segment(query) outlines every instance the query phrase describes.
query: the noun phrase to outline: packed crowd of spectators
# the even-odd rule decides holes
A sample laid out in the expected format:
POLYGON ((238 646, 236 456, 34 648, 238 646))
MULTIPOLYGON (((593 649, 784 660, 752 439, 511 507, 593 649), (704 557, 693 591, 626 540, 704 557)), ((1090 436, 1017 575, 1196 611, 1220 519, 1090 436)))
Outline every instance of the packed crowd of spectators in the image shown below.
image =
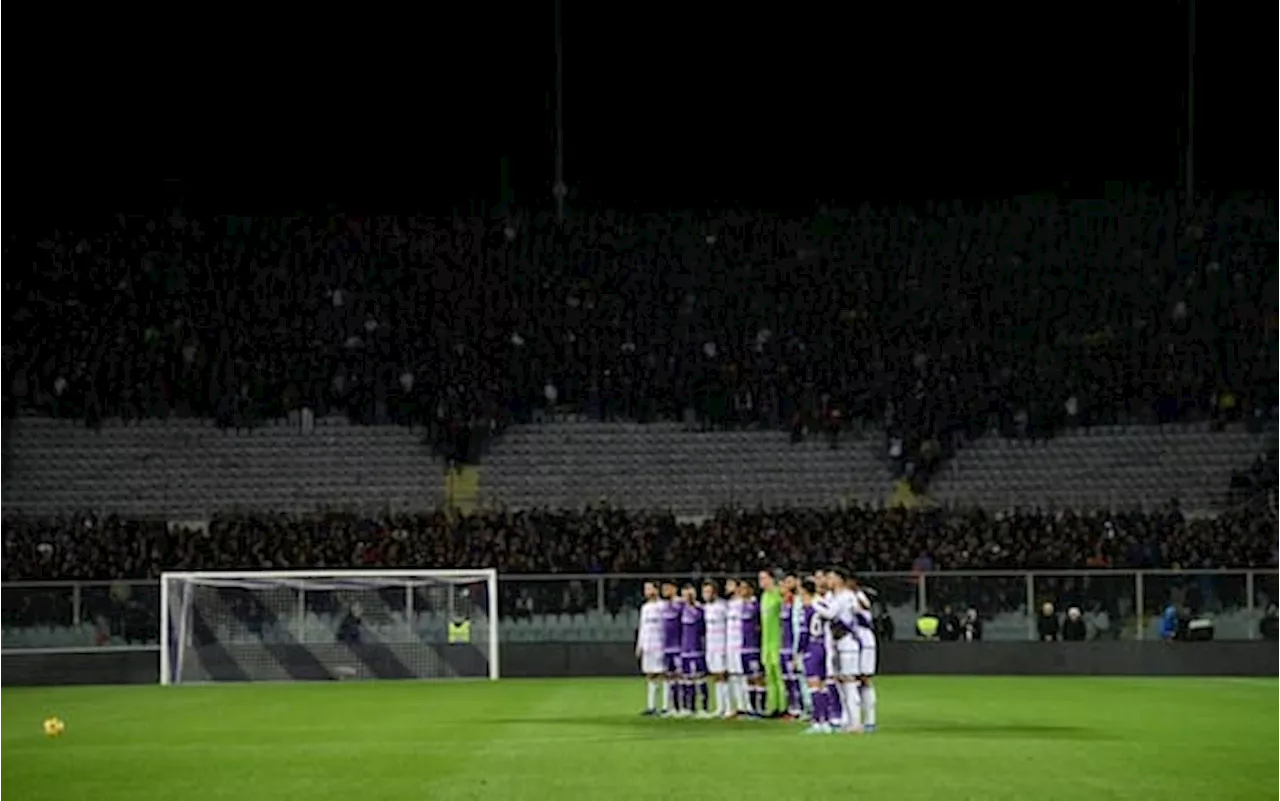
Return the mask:
POLYGON ((504 573, 609 573, 676 574, 752 572, 764 563, 798 567, 843 564, 860 571, 935 571, 1171 568, 1188 570, 1276 565, 1275 519, 1242 509, 1211 519, 1185 519, 1175 508, 1163 513, 1097 514, 879 509, 724 511, 700 523, 680 522, 666 514, 629 512, 601 507, 574 512, 492 512, 463 517, 444 513, 372 519, 343 516, 270 516, 216 519, 200 528, 87 516, 59 521, 4 521, 4 580, 154 578, 163 570, 494 567, 504 573))
MULTIPOLYGON (((345 516, 224 518, 196 528, 84 515, 59 521, 5 520, 3 580, 44 581, 77 579, 105 582, 82 589, 80 613, 108 633, 128 639, 151 637, 158 595, 155 584, 131 584, 128 580, 153 579, 163 570, 215 569, 428 568, 497 567, 501 573, 501 613, 514 617, 548 613, 581 614, 602 603, 614 614, 640 602, 641 576, 751 575, 764 564, 799 569, 832 564, 850 565, 859 571, 898 571, 901 576, 874 580, 884 607, 916 605, 919 575, 926 575, 932 604, 978 608, 986 615, 1026 608, 1025 569, 1051 572, 1036 579, 1035 595, 1085 607, 1091 621, 1131 616, 1135 607, 1132 575, 1050 575, 1055 570, 1176 569, 1184 574, 1148 578, 1146 601, 1152 609, 1171 601, 1192 608, 1243 608, 1248 596, 1243 579, 1221 581, 1197 570, 1250 567, 1276 568, 1275 517, 1245 507, 1212 519, 1186 519, 1172 506, 1161 514, 1103 514, 862 509, 828 510, 725 511, 700 523, 680 522, 670 516, 599 508, 570 512, 482 513, 465 518, 443 513, 374 519, 345 516), (629 573, 638 577, 594 583, 580 574, 629 573), (557 580, 521 578, 530 573, 565 575, 557 580), (990 571, 981 576, 957 571, 990 571)), ((69 620, 73 612, 71 593, 24 587, 5 591, 6 626, 69 620)), ((1264 607, 1280 595, 1274 576, 1255 588, 1264 607)))
POLYGON ((111 218, 93 226, 36 232, 6 242, 8 262, 31 267, 5 271, 5 408, 85 418, 201 415, 239 426, 304 407, 345 412, 360 423, 415 422, 487 430, 547 406, 569 406, 607 419, 699 416, 705 424, 838 428, 853 421, 882 420, 897 452, 937 459, 960 437, 991 430, 1039 437, 1062 425, 1262 414, 1276 403, 1276 212, 1274 200, 1205 201, 1189 212, 1170 195, 1133 193, 1109 202, 1045 199, 819 211, 801 219, 738 210, 719 214, 578 214, 557 223, 549 215, 447 220, 338 214, 287 218, 111 218))

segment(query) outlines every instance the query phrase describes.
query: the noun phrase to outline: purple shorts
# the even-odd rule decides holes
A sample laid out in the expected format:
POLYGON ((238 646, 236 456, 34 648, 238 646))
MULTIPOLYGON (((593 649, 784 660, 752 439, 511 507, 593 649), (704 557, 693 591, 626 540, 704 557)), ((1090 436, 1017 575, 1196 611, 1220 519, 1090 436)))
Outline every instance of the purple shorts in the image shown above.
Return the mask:
POLYGON ((742 672, 746 677, 758 677, 762 674, 761 657, 758 652, 745 652, 741 654, 742 672))
POLYGON ((698 655, 683 655, 681 658, 681 672, 686 677, 699 677, 704 676, 708 673, 707 662, 705 655, 696 654, 698 655))
POLYGON ((671 674, 676 674, 680 672, 680 653, 664 653, 664 672, 671 674))
POLYGON ((825 649, 816 649, 810 648, 803 654, 803 665, 805 678, 810 679, 823 679, 827 678, 827 662, 825 649))

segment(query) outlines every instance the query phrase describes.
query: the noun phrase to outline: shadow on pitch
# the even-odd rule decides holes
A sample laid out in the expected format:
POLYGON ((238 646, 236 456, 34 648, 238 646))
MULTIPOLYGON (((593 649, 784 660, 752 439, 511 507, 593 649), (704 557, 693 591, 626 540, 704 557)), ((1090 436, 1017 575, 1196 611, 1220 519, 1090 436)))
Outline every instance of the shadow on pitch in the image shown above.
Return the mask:
MULTIPOLYGON (((946 736, 971 739, 1022 739, 1076 741, 1093 741, 1110 739, 1110 735, 1100 729, 1044 723, 1022 723, 931 721, 902 721, 886 725, 874 736, 909 736, 913 735, 946 736)), ((493 722, 503 724, 558 725, 580 727, 606 727, 636 731, 677 731, 686 736, 718 736, 728 731, 799 730, 804 724, 742 719, 738 720, 661 719, 634 715, 577 716, 545 717, 497 720, 493 722)))
POLYGON ((1095 728, 1038 723, 1009 723, 966 721, 962 722, 934 721, 914 721, 901 723, 882 730, 882 733, 893 732, 904 734, 937 735, 976 739, 1009 739, 1013 738, 1043 740, 1105 740, 1111 738, 1106 732, 1095 728))
MULTIPOLYGON (((690 718, 662 718, 637 715, 584 715, 578 716, 539 717, 494 720, 500 724, 516 724, 608 727, 636 731, 676 731, 690 735, 702 734, 713 735, 722 734, 727 730, 785 729, 788 725, 774 721, 702 719, 690 718)), ((799 724, 789 724, 793 727, 799 724)))

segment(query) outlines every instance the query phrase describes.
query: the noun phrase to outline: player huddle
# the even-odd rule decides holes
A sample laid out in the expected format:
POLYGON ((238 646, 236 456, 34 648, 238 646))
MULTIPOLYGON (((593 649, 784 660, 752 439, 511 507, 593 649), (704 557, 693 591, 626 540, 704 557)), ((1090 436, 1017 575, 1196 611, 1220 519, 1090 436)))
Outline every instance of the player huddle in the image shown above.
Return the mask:
POLYGON ((841 569, 829 569, 802 580, 788 574, 780 583, 767 571, 760 572, 756 587, 748 580, 728 579, 722 595, 715 581, 704 581, 700 589, 689 583, 678 589, 674 583, 645 583, 636 648, 647 683, 646 715, 811 718, 810 733, 874 731, 876 723, 876 642, 869 594, 841 569))

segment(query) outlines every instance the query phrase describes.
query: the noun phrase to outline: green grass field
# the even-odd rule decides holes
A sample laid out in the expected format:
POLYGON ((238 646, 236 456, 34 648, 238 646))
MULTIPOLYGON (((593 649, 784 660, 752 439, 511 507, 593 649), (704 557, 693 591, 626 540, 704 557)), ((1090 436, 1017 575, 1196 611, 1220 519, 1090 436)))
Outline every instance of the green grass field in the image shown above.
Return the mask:
POLYGON ((589 680, 92 688, 4 689, 2 697, 3 789, 13 801, 116 801, 234 799, 238 801, 514 799, 593 801, 652 799, 823 797, 945 801, 1162 799, 1259 800, 1277 797, 1278 713, 1276 680, 887 677, 880 682, 880 731, 873 735, 801 736, 800 724, 738 721, 656 720, 637 717, 644 691, 638 680, 589 680), (65 737, 48 740, 41 731, 41 720, 56 714, 68 723, 65 737))

